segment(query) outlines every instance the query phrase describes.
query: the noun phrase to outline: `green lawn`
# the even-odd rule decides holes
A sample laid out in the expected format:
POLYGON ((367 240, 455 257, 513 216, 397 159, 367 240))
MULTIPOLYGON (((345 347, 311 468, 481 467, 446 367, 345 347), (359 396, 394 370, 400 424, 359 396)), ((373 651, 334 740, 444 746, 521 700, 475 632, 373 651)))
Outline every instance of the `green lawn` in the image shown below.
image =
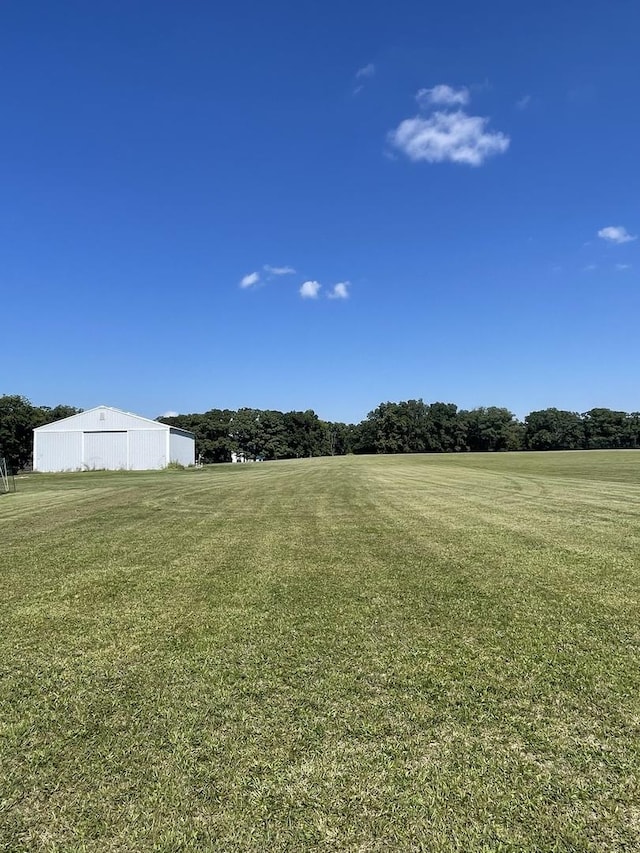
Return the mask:
POLYGON ((334 458, 154 473, 35 475, 17 480, 18 494, 0 497, 0 851, 461 851, 640 851, 640 451, 582 453, 334 458))

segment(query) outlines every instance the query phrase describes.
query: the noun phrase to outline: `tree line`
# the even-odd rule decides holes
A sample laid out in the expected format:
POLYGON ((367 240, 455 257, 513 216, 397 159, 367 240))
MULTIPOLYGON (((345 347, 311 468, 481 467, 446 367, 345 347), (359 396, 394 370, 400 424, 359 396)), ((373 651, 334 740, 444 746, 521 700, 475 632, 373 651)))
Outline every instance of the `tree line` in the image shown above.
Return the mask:
MULTIPOLYGON (((238 410, 214 409, 205 412, 158 418, 161 422, 194 432, 196 439, 196 454, 206 463, 229 462, 234 452, 247 458, 269 460, 349 454, 381 454, 436 452, 499 452, 525 450, 559 450, 640 448, 640 412, 627 413, 600 407, 579 413, 550 408, 531 412, 521 421, 505 407, 482 407, 469 410, 459 409, 455 404, 417 400, 382 403, 358 424, 324 421, 313 410, 285 412, 244 408, 238 410)), ((10 468, 16 471, 31 466, 33 428, 83 411, 71 405, 37 406, 21 395, 0 395, 0 457, 5 457, 10 468)))
POLYGON ((558 450, 640 448, 640 412, 629 413, 597 407, 583 414, 551 408, 531 412, 521 422, 508 409, 500 407, 481 407, 469 410, 460 409, 453 403, 434 402, 429 404, 419 400, 382 403, 358 424, 322 421, 313 410, 285 412, 244 408, 239 410, 213 409, 201 414, 182 415, 158 420, 195 433, 197 451, 205 462, 230 462, 232 452, 241 453, 247 458, 282 459, 310 456, 436 452, 495 452, 529 450, 558 450))

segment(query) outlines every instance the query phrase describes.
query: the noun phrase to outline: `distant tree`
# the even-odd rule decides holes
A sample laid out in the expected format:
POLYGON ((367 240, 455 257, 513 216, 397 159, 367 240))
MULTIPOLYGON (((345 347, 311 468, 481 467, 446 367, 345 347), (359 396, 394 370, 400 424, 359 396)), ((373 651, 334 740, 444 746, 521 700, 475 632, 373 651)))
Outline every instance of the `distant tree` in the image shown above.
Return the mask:
POLYGON ((260 410, 257 415, 256 455, 267 460, 273 460, 286 458, 290 455, 290 451, 285 421, 283 413, 276 410, 260 410))
POLYGON ((525 441, 527 449, 538 450, 569 450, 585 448, 585 430, 583 420, 578 413, 551 408, 532 412, 525 419, 525 441))
POLYGON ((496 407, 481 407, 469 411, 461 412, 460 417, 466 427, 465 433, 467 446, 470 451, 477 452, 516 450, 522 449, 524 440, 524 427, 507 408, 496 407))
POLYGON ((285 413, 283 417, 287 436, 288 456, 294 458, 327 455, 331 455, 337 445, 338 437, 333 435, 332 430, 334 425, 323 422, 313 410, 293 411, 285 413))
POLYGON ((470 411, 458 410, 454 403, 435 402, 428 405, 419 399, 396 403, 392 402, 381 403, 378 407, 370 412, 365 420, 352 429, 352 449, 357 453, 457 452, 466 451, 503 451, 525 449, 525 427, 508 409, 499 407, 478 408, 470 411))
POLYGON ((506 443, 505 444, 504 450, 509 451, 520 451, 525 449, 525 425, 514 417, 512 423, 507 426, 505 432, 506 443))
POLYGON ((624 448, 623 447, 635 446, 631 440, 629 425, 629 415, 622 411, 614 411, 607 408, 594 408, 584 414, 583 419, 586 445, 588 449, 624 448))
POLYGON ((338 422, 331 423, 327 422, 325 425, 327 431, 329 446, 329 455, 344 455, 353 452, 354 446, 355 429, 354 425, 338 422))
POLYGON ((230 424, 230 435, 233 450, 250 459, 254 459, 262 454, 263 450, 260 423, 260 411, 252 408, 240 408, 234 415, 230 424))
POLYGON ((426 450, 427 430, 427 407, 422 400, 410 400, 397 403, 393 402, 382 403, 367 416, 368 425, 360 430, 360 447, 364 438, 364 444, 369 444, 371 449, 362 449, 361 452, 394 453, 420 452, 426 450))
POLYGON ((351 436, 351 449, 354 454, 373 454, 377 452, 376 441, 376 427, 375 422, 371 417, 371 412, 368 417, 358 424, 354 425, 351 436))
POLYGON ((457 406, 453 403, 433 402, 425 408, 423 420, 421 426, 421 435, 420 444, 422 448, 432 452, 450 452, 464 449, 464 429, 460 429, 457 406))
POLYGON ((59 404, 52 408, 50 408, 45 406, 39 407, 43 418, 43 423, 48 423, 53 422, 70 417, 83 411, 83 410, 72 406, 61 404, 59 404))
POLYGON ((628 415, 626 423, 626 429, 627 441, 626 446, 629 448, 640 448, 640 412, 633 412, 628 415))

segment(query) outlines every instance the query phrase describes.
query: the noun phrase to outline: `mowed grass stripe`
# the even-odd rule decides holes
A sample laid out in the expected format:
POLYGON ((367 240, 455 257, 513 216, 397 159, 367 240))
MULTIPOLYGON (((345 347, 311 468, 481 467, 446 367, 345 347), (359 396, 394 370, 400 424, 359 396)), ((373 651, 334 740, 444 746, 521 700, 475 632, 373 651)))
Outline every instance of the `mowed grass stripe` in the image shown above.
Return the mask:
POLYGON ((383 509, 397 503, 398 517, 410 522, 414 517, 428 519, 435 516, 439 526, 468 529, 487 535, 500 528, 561 548, 590 553, 595 547, 600 554, 611 544, 611 551, 618 557, 625 551, 631 560, 637 556, 640 543, 640 531, 637 524, 640 513, 640 487, 615 483, 605 484, 599 481, 597 489, 578 479, 548 479, 519 476, 488 478, 479 472, 448 471, 437 468, 425 477, 418 466, 414 469, 377 471, 370 488, 384 495, 383 509))
POLYGON ((10 523, 12 541, 1 576, 3 600, 0 697, 1 837, 5 849, 152 850, 621 850, 639 847, 638 794, 638 651, 637 504, 640 455, 611 453, 611 480, 604 479, 604 454, 330 459, 142 475, 85 474, 23 480, 24 491, 0 502, 0 524, 10 523), (595 457, 594 482, 583 474, 595 457), (571 506, 583 521, 573 524, 571 506))

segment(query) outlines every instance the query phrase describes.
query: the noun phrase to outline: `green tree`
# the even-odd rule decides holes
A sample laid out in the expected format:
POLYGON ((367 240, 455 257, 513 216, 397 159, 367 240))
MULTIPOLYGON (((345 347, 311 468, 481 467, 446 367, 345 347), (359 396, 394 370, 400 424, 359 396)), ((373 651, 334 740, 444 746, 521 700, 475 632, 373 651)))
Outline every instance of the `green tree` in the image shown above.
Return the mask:
POLYGON ((42 413, 42 423, 50 423, 70 417, 83 411, 83 410, 72 406, 61 404, 59 404, 52 408, 46 406, 38 407, 42 413))
POLYGON ((527 448, 535 450, 568 450, 585 448, 585 433, 584 424, 581 417, 578 413, 561 410, 554 408, 531 412, 525 419, 525 442, 527 448))
POLYGON ((271 460, 287 458, 290 454, 285 420, 282 412, 275 410, 260 410, 257 415, 256 455, 264 459, 271 460))
POLYGON ((508 409, 499 407, 480 407, 469 411, 461 412, 459 417, 465 426, 466 446, 473 452, 486 452, 522 449, 524 438, 524 427, 508 409))
POLYGON ((588 449, 620 448, 634 446, 630 441, 629 416, 625 411, 614 411, 607 408, 594 408, 587 412, 583 416, 586 445, 588 449))
POLYGON ((463 449, 464 443, 464 430, 460 431, 457 406, 451 403, 435 402, 426 407, 424 417, 420 427, 422 431, 420 443, 423 448, 432 452, 449 452, 463 449))
POLYGON ((368 419, 371 423, 375 453, 399 453, 422 452, 428 448, 428 406, 420 399, 398 402, 390 402, 382 403, 368 415, 368 419))
POLYGON ((353 452, 354 446, 355 429, 354 425, 338 422, 328 423, 325 424, 327 432, 329 447, 329 455, 344 455, 353 452))
POLYGON ((640 448, 640 412, 633 412, 628 415, 626 425, 626 436, 627 434, 626 445, 629 448, 640 448))
POLYGON ((230 424, 230 434, 232 442, 232 447, 235 452, 241 454, 250 459, 254 459, 263 452, 260 425, 259 421, 260 411, 252 408, 241 408, 234 415, 230 424))
POLYGON ((287 437, 288 455, 292 458, 298 458, 315 456, 330 455, 337 444, 332 435, 332 430, 334 425, 321 421, 316 413, 312 410, 292 411, 283 414, 287 437))
POLYGON ((358 454, 374 454, 377 452, 376 441, 376 427, 375 422, 371 417, 371 413, 366 419, 359 423, 354 425, 351 437, 351 448, 353 453, 358 454))

